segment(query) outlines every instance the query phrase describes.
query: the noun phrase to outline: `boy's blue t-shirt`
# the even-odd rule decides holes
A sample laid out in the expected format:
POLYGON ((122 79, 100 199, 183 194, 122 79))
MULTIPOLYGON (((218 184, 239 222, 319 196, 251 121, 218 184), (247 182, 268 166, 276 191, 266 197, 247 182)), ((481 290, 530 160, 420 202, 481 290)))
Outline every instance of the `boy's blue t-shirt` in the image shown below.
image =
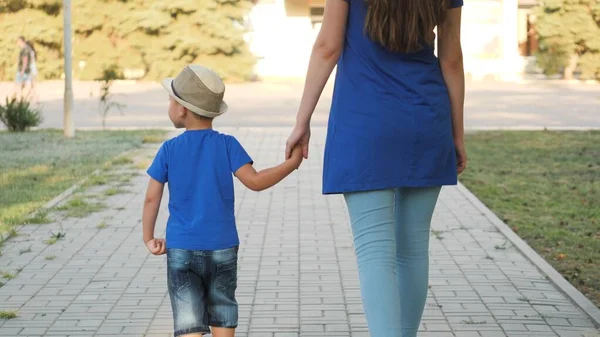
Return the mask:
POLYGON ((168 248, 196 250, 217 250, 230 248, 239 245, 234 212, 234 192, 233 173, 246 164, 252 163, 252 159, 234 137, 209 129, 186 131, 180 135, 165 142, 159 150, 152 164, 147 171, 150 177, 161 183, 168 183, 169 195, 169 217, 166 233, 166 243, 168 248))

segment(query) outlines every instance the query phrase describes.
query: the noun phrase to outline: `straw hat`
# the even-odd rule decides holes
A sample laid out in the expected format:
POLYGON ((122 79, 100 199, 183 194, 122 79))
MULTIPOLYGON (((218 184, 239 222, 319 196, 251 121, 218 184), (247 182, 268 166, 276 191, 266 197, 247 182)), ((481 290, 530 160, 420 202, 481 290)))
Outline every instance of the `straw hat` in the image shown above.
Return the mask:
POLYGON ((225 90, 225 86, 221 77, 213 71, 200 65, 188 65, 174 78, 165 78, 161 83, 163 86, 176 101, 189 110, 203 117, 214 118, 219 116, 226 112, 228 108, 227 104, 223 100, 225 90))

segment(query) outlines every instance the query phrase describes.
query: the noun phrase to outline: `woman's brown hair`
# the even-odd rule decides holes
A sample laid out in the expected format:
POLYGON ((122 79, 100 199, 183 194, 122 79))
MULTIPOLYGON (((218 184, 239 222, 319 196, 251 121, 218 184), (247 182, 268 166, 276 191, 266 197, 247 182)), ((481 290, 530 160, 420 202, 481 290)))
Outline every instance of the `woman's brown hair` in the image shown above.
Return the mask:
POLYGON ((367 0, 367 13, 365 21, 365 30, 368 36, 374 41, 390 51, 406 53, 414 52, 423 48, 423 43, 433 43, 434 38, 433 29, 438 25, 443 23, 447 7, 447 0, 367 0))

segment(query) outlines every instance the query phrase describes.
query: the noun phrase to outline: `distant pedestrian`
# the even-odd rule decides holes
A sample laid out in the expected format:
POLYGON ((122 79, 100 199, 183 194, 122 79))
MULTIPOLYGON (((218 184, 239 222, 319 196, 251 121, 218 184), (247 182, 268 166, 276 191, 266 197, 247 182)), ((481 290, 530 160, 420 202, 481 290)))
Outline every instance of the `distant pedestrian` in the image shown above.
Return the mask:
POLYGON ((35 64, 35 52, 31 46, 23 36, 19 36, 17 39, 17 45, 19 48, 19 58, 17 62, 17 74, 15 79, 17 88, 17 96, 20 98, 24 97, 24 93, 30 94, 33 88, 33 79, 37 73, 37 67, 35 64))
POLYGON ((31 43, 26 40, 22 35, 17 40, 17 44, 19 48, 18 64, 16 78, 17 94, 19 98, 25 97, 30 98, 34 93, 34 81, 38 72, 36 62, 36 56, 35 51, 31 43))

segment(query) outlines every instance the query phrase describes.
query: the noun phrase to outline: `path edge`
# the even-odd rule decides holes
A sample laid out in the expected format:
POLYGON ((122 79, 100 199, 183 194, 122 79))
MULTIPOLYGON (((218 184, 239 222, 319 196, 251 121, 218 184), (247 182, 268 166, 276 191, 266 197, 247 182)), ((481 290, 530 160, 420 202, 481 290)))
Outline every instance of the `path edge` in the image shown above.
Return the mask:
POLYGON ((544 274, 545 274, 552 283, 589 317, 594 324, 596 328, 600 328, 600 309, 598 308, 578 290, 572 285, 557 271, 522 239, 467 188, 463 184, 459 182, 458 189, 483 215, 487 217, 502 234, 530 261, 544 274))
MULTIPOLYGON (((59 194, 39 208, 30 214, 34 214, 42 210, 49 210, 53 208, 62 202, 67 199, 75 193, 79 187, 83 186, 89 179, 89 177, 97 175, 102 171, 98 169, 89 174, 81 180, 77 182, 67 189, 59 194)), ((7 240, 11 238, 11 235, 0 234, 0 243, 6 242, 7 240)), ((16 227, 18 236, 18 230, 24 226, 28 226, 28 224, 22 224, 16 227)))

